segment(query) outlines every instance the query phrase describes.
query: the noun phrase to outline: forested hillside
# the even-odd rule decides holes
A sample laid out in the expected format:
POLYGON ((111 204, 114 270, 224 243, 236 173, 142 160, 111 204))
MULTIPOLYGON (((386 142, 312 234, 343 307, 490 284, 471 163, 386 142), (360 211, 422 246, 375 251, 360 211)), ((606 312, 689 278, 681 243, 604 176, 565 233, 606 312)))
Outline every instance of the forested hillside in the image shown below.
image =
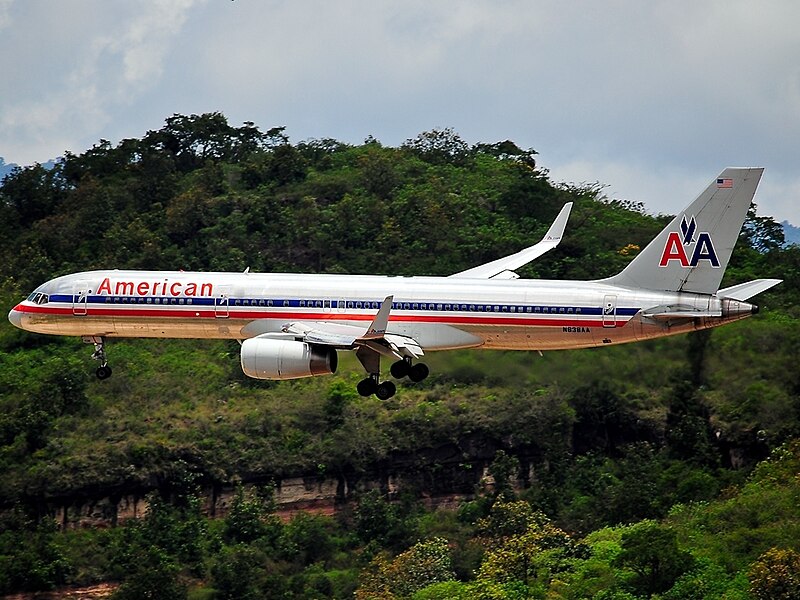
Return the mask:
MULTIPOLYGON (((539 354, 468 351, 431 355, 431 377, 384 402, 354 393, 362 372, 355 360, 344 360, 337 375, 277 384, 249 380, 242 375, 235 341, 113 340, 106 346, 116 371, 109 381, 96 381, 89 348, 79 340, 32 335, 0 323, 0 593, 111 581, 119 598, 465 598, 796 598, 800 593, 800 369, 800 247, 784 247, 781 226, 752 210, 722 285, 763 277, 782 278, 784 283, 755 299, 763 310, 753 318, 712 331, 628 346, 539 354), (334 516, 302 513, 282 522, 276 515, 276 487, 286 477, 339 481, 334 516), (103 528, 81 528, 56 516, 103 499, 142 498, 144 516, 121 523, 110 513, 103 528), (207 517, 208 497, 225 488, 235 492, 221 519, 207 517)), ((447 275, 513 252, 538 240, 566 200, 576 202, 562 244, 520 272, 528 278, 598 278, 618 272, 665 224, 667 217, 649 215, 642 204, 605 198, 602 186, 553 183, 534 152, 508 141, 469 145, 450 129, 425 132, 394 149, 371 138, 356 147, 328 139, 292 143, 281 126, 263 132, 251 122, 235 128, 221 114, 173 115, 161 129, 114 145, 104 140, 80 155, 67 154, 52 168, 35 165, 11 171, 0 188, 0 299, 6 312, 40 283, 60 274, 96 268, 114 268, 447 275)), ((676 209, 692 199, 675 198, 676 209)))

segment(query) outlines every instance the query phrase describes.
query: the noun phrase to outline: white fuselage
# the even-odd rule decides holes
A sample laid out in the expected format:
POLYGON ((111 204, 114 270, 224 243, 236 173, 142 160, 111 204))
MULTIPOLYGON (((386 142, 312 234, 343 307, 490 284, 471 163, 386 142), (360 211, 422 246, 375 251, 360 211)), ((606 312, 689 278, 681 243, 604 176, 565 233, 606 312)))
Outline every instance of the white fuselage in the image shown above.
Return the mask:
POLYGON ((712 295, 650 291, 609 285, 600 281, 505 280, 431 277, 396 277, 361 275, 325 275, 138 271, 104 270, 61 276, 42 285, 25 301, 16 306, 9 317, 14 324, 31 331, 56 335, 109 337, 206 338, 245 339, 279 330, 290 322, 330 322, 368 326, 386 295, 394 295, 389 325, 389 331, 414 338, 424 350, 482 347, 495 349, 538 350, 580 348, 636 341, 711 327, 749 316, 754 308, 749 303, 732 303, 712 295), (682 311, 699 315, 692 318, 654 319, 642 314, 658 307, 679 307, 682 311))

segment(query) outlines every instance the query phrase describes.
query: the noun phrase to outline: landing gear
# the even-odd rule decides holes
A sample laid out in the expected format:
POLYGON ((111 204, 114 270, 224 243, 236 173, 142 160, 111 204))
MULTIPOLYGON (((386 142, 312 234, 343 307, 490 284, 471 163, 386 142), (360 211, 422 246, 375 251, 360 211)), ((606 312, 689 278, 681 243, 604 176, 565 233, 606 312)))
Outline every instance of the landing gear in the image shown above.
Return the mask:
POLYGON ((390 368, 390 372, 393 377, 397 379, 401 379, 409 374, 412 367, 410 360, 402 359, 393 363, 390 368))
POLYGON ((407 376, 412 382, 419 382, 425 379, 429 374, 429 368, 423 363, 412 364, 410 359, 402 359, 392 364, 390 370, 393 377, 400 379, 407 376))
POLYGON ((96 370, 96 377, 100 380, 104 380, 108 378, 112 375, 112 370, 108 363, 105 351, 104 340, 102 337, 90 336, 92 337, 84 337, 83 341, 87 343, 94 343, 94 352, 91 354, 93 359, 100 361, 100 365, 96 370))
POLYGON ((361 396, 367 397, 374 394, 381 400, 387 400, 396 394, 396 387, 394 383, 390 381, 379 382, 379 374, 375 373, 357 383, 357 390, 361 396))
POLYGON ((377 386, 375 393, 377 398, 381 400, 386 400, 390 398, 395 395, 396 391, 396 387, 394 383, 390 381, 384 381, 377 386))
POLYGON ((360 381, 357 385, 357 389, 358 393, 362 396, 367 397, 373 394, 377 391, 378 386, 377 375, 373 376, 370 376, 360 381))
MULTIPOLYGON (((355 354, 369 375, 357 384, 357 390, 360 395, 365 397, 375 394, 380 400, 386 400, 394 396, 396 392, 396 385, 391 381, 380 381, 380 354, 376 351, 366 347, 360 347, 355 354)), ((429 369, 425 364, 421 363, 412 364, 411 358, 404 358, 393 363, 390 368, 391 375, 398 380, 407 377, 414 382, 422 381, 429 375, 429 369)))

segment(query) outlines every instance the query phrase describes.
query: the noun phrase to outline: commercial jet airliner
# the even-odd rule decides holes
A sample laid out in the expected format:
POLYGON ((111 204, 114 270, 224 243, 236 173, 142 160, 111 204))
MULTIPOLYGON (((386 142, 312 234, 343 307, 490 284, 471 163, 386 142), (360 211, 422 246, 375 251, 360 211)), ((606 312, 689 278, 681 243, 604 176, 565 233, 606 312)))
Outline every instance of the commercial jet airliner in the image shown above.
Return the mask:
POLYGON ((392 380, 381 381, 380 357, 392 359, 391 376, 421 382, 429 373, 428 367, 418 360, 428 351, 466 348, 540 350, 583 348, 631 342, 709 328, 741 319, 758 311, 747 300, 781 282, 775 279, 762 279, 718 289, 763 170, 759 168, 727 168, 620 273, 606 279, 586 281, 520 280, 514 271, 559 244, 572 206, 566 203, 541 242, 517 253, 447 277, 400 277, 357 275, 226 273, 167 271, 100 270, 67 275, 45 282, 9 313, 9 321, 21 329, 46 334, 80 336, 95 347, 93 357, 101 362, 95 373, 102 380, 111 375, 103 342, 111 337, 225 338, 240 340, 243 372, 252 378, 282 380, 335 373, 339 351, 354 351, 368 374, 357 386, 359 394, 387 399, 397 392, 392 380))

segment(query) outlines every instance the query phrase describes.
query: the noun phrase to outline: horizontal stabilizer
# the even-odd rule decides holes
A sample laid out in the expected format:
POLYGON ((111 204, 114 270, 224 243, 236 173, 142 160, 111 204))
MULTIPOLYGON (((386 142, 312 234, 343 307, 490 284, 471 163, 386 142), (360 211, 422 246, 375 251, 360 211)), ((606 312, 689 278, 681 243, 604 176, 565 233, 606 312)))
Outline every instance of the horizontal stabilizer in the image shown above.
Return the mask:
POLYGON ((758 279, 719 290, 716 295, 720 298, 727 298, 740 301, 745 301, 754 296, 761 293, 782 282, 780 279, 758 279))
POLYGON ((516 253, 476 267, 451 275, 454 278, 466 278, 489 279, 493 278, 504 279, 519 278, 513 270, 523 266, 556 247, 560 243, 573 203, 569 202, 565 204, 541 241, 536 244, 516 253))

